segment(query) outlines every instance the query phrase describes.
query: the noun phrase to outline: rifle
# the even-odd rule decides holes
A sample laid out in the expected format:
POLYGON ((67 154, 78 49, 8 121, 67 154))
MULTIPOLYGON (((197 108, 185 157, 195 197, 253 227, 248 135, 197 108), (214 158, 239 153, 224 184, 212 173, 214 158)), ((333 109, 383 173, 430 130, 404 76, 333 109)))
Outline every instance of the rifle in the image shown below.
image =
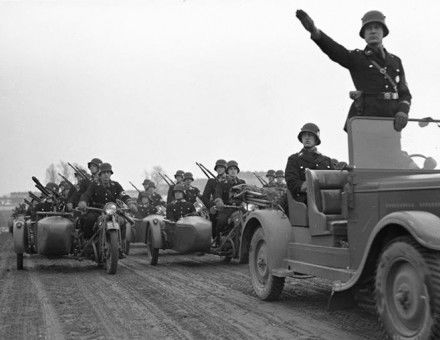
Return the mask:
POLYGON ((163 175, 159 172, 158 171, 159 176, 164 180, 166 184, 170 186, 172 185, 166 177, 163 176, 165 175, 163 175))
POLYGON ((165 176, 169 181, 172 185, 175 185, 175 182, 170 178, 169 177, 166 173, 165 176))
POLYGON ((216 178, 216 176, 207 168, 203 165, 204 164, 198 163, 196 162, 197 165, 202 168, 205 169, 205 170, 208 174, 214 178, 216 178))
POLYGON ((37 189, 39 189, 44 195, 48 197, 51 196, 50 193, 41 183, 35 176, 32 176, 32 180, 35 182, 37 189))
POLYGON ((130 180, 129 182, 136 191, 138 191, 138 193, 142 193, 141 192, 130 180))
POLYGON ((28 192, 30 197, 30 198, 40 203, 41 201, 41 199, 30 191, 28 192))
POLYGON ((32 206, 32 203, 25 198, 24 201, 28 206, 32 206))
POLYGON ((268 184, 263 178, 254 172, 253 173, 257 178, 263 186, 268 184))
POLYGON ((205 170, 201 165, 200 163, 195 162, 195 163, 205 175, 209 180, 211 177, 205 170))
POLYGON ((74 187, 74 184, 67 179, 66 177, 59 173, 58 174, 59 176, 71 186, 69 187, 74 187))
POLYGON ((66 163, 77 173, 85 180, 89 181, 90 179, 87 173, 86 173, 81 169, 77 167, 76 167, 69 162, 66 163))

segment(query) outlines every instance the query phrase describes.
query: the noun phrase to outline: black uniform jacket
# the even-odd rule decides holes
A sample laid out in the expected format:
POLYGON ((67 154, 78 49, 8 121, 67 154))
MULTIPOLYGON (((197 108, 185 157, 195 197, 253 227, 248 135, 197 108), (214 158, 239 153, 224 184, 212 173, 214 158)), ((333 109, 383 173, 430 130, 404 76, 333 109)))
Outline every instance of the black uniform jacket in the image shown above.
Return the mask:
POLYGON ((102 182, 98 181, 99 182, 92 182, 87 189, 86 192, 81 195, 81 201, 86 201, 90 206, 99 208, 103 208, 106 203, 110 202, 114 202, 118 199, 122 199, 125 203, 130 197, 126 195, 123 189, 119 183, 114 181, 109 182, 108 186, 104 186, 102 182))
POLYGON ((294 199, 306 203, 306 193, 301 192, 301 187, 305 180, 305 169, 316 169, 329 170, 334 169, 333 163, 329 157, 323 155, 318 152, 302 149, 299 153, 292 154, 288 159, 285 171, 285 177, 289 191, 290 191, 294 199))
POLYGON ((385 59, 377 52, 367 46, 364 50, 348 50, 321 31, 319 38, 314 41, 329 58, 349 70, 356 90, 361 91, 366 95, 363 98, 362 107, 356 107, 354 102, 352 105, 347 119, 356 115, 393 117, 398 112, 403 112, 408 114, 412 98, 406 81, 404 69, 400 58, 390 53, 385 50, 385 59), (386 92, 398 92, 398 100, 390 100, 380 99, 378 94, 386 92), (393 84, 372 64, 372 59, 382 68, 387 72, 397 86, 394 90, 393 84))
POLYGON ((180 199, 182 200, 175 200, 171 202, 171 203, 167 205, 166 214, 167 219, 171 220, 172 221, 176 221, 180 219, 182 217, 190 213, 195 212, 195 208, 194 205, 184 199, 180 199))
POLYGON ((215 199, 220 198, 221 198, 224 204, 229 204, 230 202, 230 191, 233 186, 240 184, 244 184, 247 183, 243 180, 236 177, 234 178, 230 176, 227 176, 225 180, 217 183, 214 196, 215 199))
POLYGON ((200 194, 200 190, 197 188, 193 186, 186 186, 185 189, 185 199, 192 204, 196 202, 197 197, 201 197, 200 194))
MULTIPOLYGON (((160 194, 154 192, 149 196, 148 197, 149 203, 154 207, 155 207, 159 205, 165 205, 165 200, 164 202, 160 194)), ((138 203, 141 203, 142 199, 141 193, 139 193, 137 200, 138 203)))
POLYGON ((202 196, 202 200, 206 207, 210 207, 214 198, 216 187, 218 182, 224 181, 226 180, 226 176, 224 175, 220 175, 222 176, 218 176, 215 178, 209 178, 205 186, 202 196))

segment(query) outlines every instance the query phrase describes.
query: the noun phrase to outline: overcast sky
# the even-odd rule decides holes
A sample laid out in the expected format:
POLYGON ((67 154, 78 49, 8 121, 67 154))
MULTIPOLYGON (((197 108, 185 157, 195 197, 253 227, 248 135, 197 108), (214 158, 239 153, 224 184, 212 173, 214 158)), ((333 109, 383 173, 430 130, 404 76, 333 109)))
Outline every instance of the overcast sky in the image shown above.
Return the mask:
POLYGON ((284 169, 288 156, 302 148, 295 136, 303 124, 312 120, 321 127, 322 153, 347 161, 346 134, 341 130, 350 104, 347 92, 354 89, 348 71, 328 59, 311 40, 294 15, 296 9, 302 8, 310 14, 318 27, 348 48, 364 48, 364 42, 358 35, 363 14, 373 8, 385 12, 390 33, 383 43, 388 50, 402 58, 413 100, 411 115, 415 117, 440 116, 438 95, 440 72, 438 65, 440 42, 438 37, 440 1, 328 1, 154 0, 122 1, 0 1, 0 193, 31 189, 33 174, 45 180, 45 168, 62 160, 85 164, 95 156, 113 164, 115 178, 127 189, 129 180, 140 184, 145 171, 159 164, 171 175, 177 169, 191 171, 198 177, 203 177, 193 162, 201 162, 211 168, 217 158, 236 159, 243 170, 284 169))

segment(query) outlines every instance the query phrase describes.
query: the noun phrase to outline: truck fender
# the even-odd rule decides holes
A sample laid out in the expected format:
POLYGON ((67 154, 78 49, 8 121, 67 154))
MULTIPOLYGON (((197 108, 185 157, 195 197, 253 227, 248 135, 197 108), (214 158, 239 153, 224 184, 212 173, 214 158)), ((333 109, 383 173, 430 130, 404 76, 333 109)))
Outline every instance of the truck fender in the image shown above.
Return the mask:
POLYGON ((281 267, 283 260, 286 256, 289 242, 291 238, 292 227, 288 218, 282 211, 273 209, 264 209, 260 210, 256 210, 250 213, 245 222, 240 242, 240 258, 242 258, 246 255, 248 255, 250 240, 255 230, 260 226, 262 227, 267 245, 267 255, 269 268, 272 270, 281 267))
POLYGON ((440 250, 440 218, 432 213, 424 211, 396 211, 384 216, 375 226, 371 233, 361 262, 356 272, 349 281, 342 283, 338 283, 334 285, 333 290, 339 292, 351 288, 358 280, 362 274, 373 244, 380 233, 390 227, 398 225, 407 231, 418 243, 424 247, 435 250, 440 250))
POLYGON ((26 229, 25 221, 21 219, 15 219, 13 222, 13 231, 14 251, 18 254, 26 253, 25 252, 25 227, 26 229))
POLYGON ((162 239, 162 234, 161 232, 162 226, 165 222, 163 221, 163 217, 153 216, 152 217, 148 219, 147 228, 151 230, 151 243, 153 247, 154 248, 161 249, 163 244, 162 239))

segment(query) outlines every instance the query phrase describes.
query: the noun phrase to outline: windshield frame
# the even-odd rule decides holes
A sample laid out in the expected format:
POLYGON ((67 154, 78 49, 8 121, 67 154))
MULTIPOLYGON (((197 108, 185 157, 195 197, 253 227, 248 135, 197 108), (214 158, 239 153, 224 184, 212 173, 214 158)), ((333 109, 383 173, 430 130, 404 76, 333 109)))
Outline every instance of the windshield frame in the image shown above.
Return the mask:
MULTIPOLYGON (((347 126, 348 148, 349 164, 356 170, 370 171, 391 172, 400 172, 404 171, 413 172, 436 173, 440 172, 440 169, 434 169, 430 170, 421 168, 417 169, 412 169, 378 168, 360 167, 356 167, 354 163, 355 159, 354 154, 354 138, 353 134, 352 127, 355 121, 359 120, 392 121, 395 119, 391 117, 360 116, 356 116, 349 119, 347 126)), ((408 119, 408 122, 415 122, 419 123, 422 122, 435 123, 439 125, 439 134, 440 132, 440 120, 428 117, 426 118, 412 118, 408 119)), ((440 162, 440 158, 438 161, 440 162)))

